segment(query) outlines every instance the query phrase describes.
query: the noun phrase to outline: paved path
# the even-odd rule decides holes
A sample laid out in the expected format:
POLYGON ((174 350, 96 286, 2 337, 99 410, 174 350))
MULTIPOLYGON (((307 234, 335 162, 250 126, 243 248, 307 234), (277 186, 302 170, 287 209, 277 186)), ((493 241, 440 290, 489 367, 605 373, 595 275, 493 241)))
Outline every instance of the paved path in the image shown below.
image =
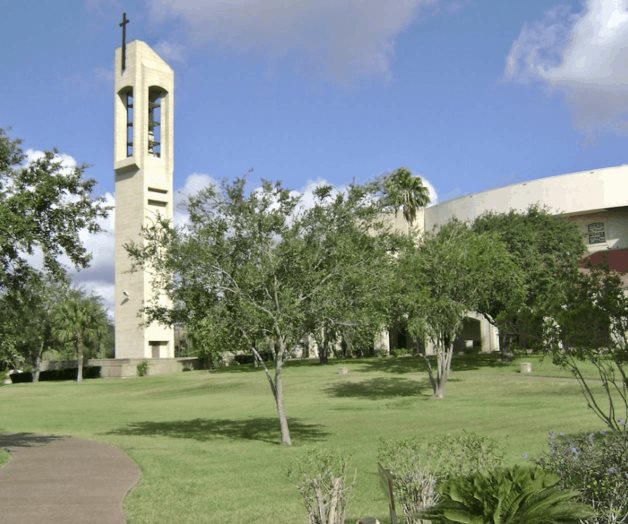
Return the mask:
POLYGON ((139 481, 141 473, 137 465, 121 451, 109 445, 81 439, 20 433, 10 435, 0 434, 0 447, 7 449, 11 454, 10 462, 0 469, 0 521, 15 524, 40 522, 50 524, 118 524, 126 522, 121 504, 127 492, 139 481))

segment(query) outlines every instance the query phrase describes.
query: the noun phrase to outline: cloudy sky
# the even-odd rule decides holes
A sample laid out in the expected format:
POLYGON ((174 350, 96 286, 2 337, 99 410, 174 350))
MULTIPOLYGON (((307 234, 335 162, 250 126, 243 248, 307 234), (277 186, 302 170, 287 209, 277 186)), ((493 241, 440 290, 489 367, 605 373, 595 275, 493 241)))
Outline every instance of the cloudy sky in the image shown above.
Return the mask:
MULTIPOLYGON (((114 203, 112 161, 112 53, 122 38, 118 24, 124 10, 129 18, 128 40, 142 39, 155 48, 175 69, 175 186, 186 195, 210 179, 232 178, 253 169, 253 178, 281 179, 290 188, 301 189, 320 179, 340 186, 353 180, 364 181, 403 165, 431 182, 441 201, 468 193, 535 178, 628 162, 628 0, 304 0, 66 0, 59 2, 36 0, 0 0, 0 65, 0 127, 12 127, 11 135, 23 138, 25 148, 35 151, 56 147, 70 161, 90 163, 88 174, 99 181, 98 192, 114 203)), ((86 239, 94 252, 94 265, 76 278, 112 302, 112 232, 86 239)))

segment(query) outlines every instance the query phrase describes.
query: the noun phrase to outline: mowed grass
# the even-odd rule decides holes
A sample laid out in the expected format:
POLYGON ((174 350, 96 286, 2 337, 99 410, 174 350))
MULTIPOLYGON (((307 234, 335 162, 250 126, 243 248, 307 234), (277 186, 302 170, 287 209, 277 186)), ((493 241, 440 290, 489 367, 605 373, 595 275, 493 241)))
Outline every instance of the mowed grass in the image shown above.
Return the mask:
POLYGON ((494 356, 454 357, 454 370, 444 400, 433 400, 422 361, 415 358, 366 359, 332 363, 327 366, 297 362, 285 367, 285 399, 294 446, 288 449, 278 444, 279 435, 272 397, 262 371, 247 367, 120 380, 88 380, 79 385, 69 382, 12 385, 0 388, 0 433, 27 432, 76 436, 107 442, 125 450, 140 466, 144 477, 124 502, 130 523, 292 523, 307 522, 301 499, 285 475, 290 463, 312 445, 342 450, 358 473, 348 512, 347 522, 354 522, 361 516, 375 516, 387 522, 387 502, 378 482, 376 457, 380 439, 414 438, 423 440, 440 439, 463 429, 496 438, 504 446, 509 463, 520 461, 523 453, 538 454, 544 449, 548 430, 570 432, 602 428, 599 421, 587 408, 576 382, 546 360, 531 359, 534 367, 533 375, 520 375, 518 361, 505 366, 494 356), (349 368, 349 375, 338 375, 339 367, 349 368))

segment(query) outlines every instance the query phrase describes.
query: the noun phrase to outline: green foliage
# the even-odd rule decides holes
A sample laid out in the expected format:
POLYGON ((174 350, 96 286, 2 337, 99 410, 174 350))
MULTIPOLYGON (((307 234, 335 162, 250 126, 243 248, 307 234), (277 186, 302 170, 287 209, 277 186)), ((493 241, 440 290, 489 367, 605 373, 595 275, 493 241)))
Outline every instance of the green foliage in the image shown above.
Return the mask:
POLYGON ((549 450, 537 462, 544 468, 553 472, 560 477, 560 485, 564 488, 577 489, 580 493, 580 501, 595 508, 597 516, 587 521, 595 524, 628 522, 628 432, 601 431, 571 435, 551 433, 549 437, 549 450))
POLYGON ((145 360, 139 363, 138 363, 136 367, 137 371, 137 376, 142 377, 148 375, 149 365, 148 361, 145 360))
POLYGON ((347 484, 348 465, 345 458, 338 452, 319 448, 314 448, 309 450, 301 457, 295 461, 288 473, 289 478, 295 485, 298 491, 302 496, 308 515, 308 523, 313 524, 343 524, 345 520, 346 507, 354 482, 347 484))
POLYGON ((19 140, 12 139, 0 128, 0 289, 13 286, 30 270, 27 255, 32 255, 37 249, 42 253, 44 269, 59 275, 63 273, 58 257, 65 254, 76 267, 86 267, 91 256, 85 249, 78 234, 82 231, 95 232, 100 229, 98 219, 107 216, 109 209, 103 203, 103 199, 92 199, 92 192, 96 181, 92 179, 83 179, 85 165, 67 168, 62 165, 62 161, 55 151, 47 151, 40 157, 25 164, 26 159, 19 140))
POLYGON ((535 524, 576 523, 592 514, 592 509, 588 506, 575 502, 578 492, 558 487, 559 477, 538 467, 517 465, 509 468, 500 468, 486 472, 477 472, 467 476, 451 478, 442 483, 439 488, 441 499, 435 508, 426 512, 426 516, 439 519, 443 522, 454 522, 470 524, 535 524))
POLYGON ((82 291, 74 289, 69 292, 65 300, 58 304, 53 313, 55 329, 54 336, 69 347, 78 361, 77 382, 82 381, 83 358, 89 356, 90 352, 96 352, 102 339, 108 334, 108 322, 106 313, 98 297, 92 296, 85 296, 82 291))
POLYGON ((393 348, 390 350, 390 354, 395 357, 399 357, 410 356, 413 354, 413 350, 406 348, 393 348))
POLYGON ((628 413, 628 297, 624 292, 621 280, 618 275, 604 268, 589 268, 588 273, 577 273, 567 283, 562 303, 544 321, 544 347, 551 355, 554 363, 570 371, 579 382, 588 405, 599 418, 613 431, 627 431, 628 413), (604 391, 598 394, 581 370, 584 363, 593 364, 604 391))
POLYGON ((54 337, 55 325, 54 309, 64 300, 68 289, 67 278, 33 270, 23 271, 21 279, 0 293, 0 304, 3 314, 0 319, 0 359, 10 363, 13 368, 26 366, 33 370, 33 380, 38 381, 39 368, 43 353, 52 350, 58 351, 63 348, 54 337))
POLYGON ((334 194, 328 185, 315 190, 315 205, 305 210, 300 195, 283 188, 280 183, 263 182, 262 187, 252 191, 247 191, 245 178, 217 187, 211 186, 191 197, 188 204, 189 225, 177 229, 163 219, 144 231, 144 242, 125 246, 136 265, 149 265, 155 274, 154 287, 156 300, 148 304, 145 311, 150 321, 183 324, 194 344, 207 355, 218 355, 227 349, 233 352, 252 352, 264 369, 275 400, 285 445, 291 443, 283 402, 281 371, 290 351, 309 333, 322 333, 326 339, 322 346, 336 342, 341 336, 359 342, 369 338, 385 315, 376 313, 383 296, 383 276, 392 262, 376 236, 367 234, 371 225, 376 229, 377 206, 373 195, 376 188, 352 186, 344 193, 334 194), (273 354, 274 374, 268 369, 259 354, 268 348, 273 354), (161 306, 158 297, 164 289, 175 306, 171 309, 161 306))
POLYGON ((482 304, 498 296, 505 302, 516 293, 520 274, 504 244, 492 234, 475 232, 462 222, 452 220, 435 232, 426 234, 420 245, 408 244, 400 255, 397 276, 398 288, 394 294, 398 303, 397 322, 407 322, 408 332, 417 339, 428 337, 434 344, 437 357, 437 368, 433 374, 430 366, 430 379, 435 397, 443 398, 453 355, 453 343, 462 326, 468 312, 480 310, 482 304))
POLYGON ((362 352, 364 348, 370 348, 376 335, 386 323, 389 297, 388 291, 393 274, 394 261, 389 255, 395 239, 388 234, 379 219, 379 208, 374 199, 375 185, 358 186, 353 185, 343 192, 334 192, 331 186, 320 186, 314 192, 314 204, 301 212, 295 223, 292 232, 303 244, 301 257, 306 266, 302 274, 304 289, 316 289, 303 304, 305 315, 305 326, 316 340, 321 363, 325 363, 329 354, 333 353, 340 342, 344 343, 344 353, 362 352))
POLYGON ((512 295, 505 301, 503 295, 490 296, 478 305, 478 311, 499 328, 503 347, 516 340, 521 347, 539 347, 541 343, 542 320, 555 302, 563 298, 565 284, 577 270, 579 261, 585 250, 584 244, 577 225, 563 218, 551 214, 543 208, 533 204, 523 213, 513 210, 508 213, 487 213, 477 218, 472 225, 474 231, 496 235, 505 245, 520 275, 511 285, 512 295))
POLYGON ((1 467, 9 461, 10 457, 9 453, 2 449, 0 449, 0 467, 1 467))
POLYGON ((464 431, 460 434, 446 435, 434 441, 424 442, 409 439, 382 441, 378 451, 378 459, 380 466, 380 475, 389 475, 392 480, 392 490, 395 501, 391 505, 395 507, 399 504, 406 523, 419 523, 422 519, 417 515, 438 503, 439 497, 436 488, 439 481, 454 476, 462 476, 489 470, 501 465, 503 453, 495 441, 487 437, 464 431))
POLYGON ((394 210, 395 214, 401 209, 404 217, 411 226, 416 219, 417 213, 419 209, 426 206, 430 201, 429 192, 428 188, 424 185, 420 177, 412 175, 411 171, 407 168, 401 167, 385 176, 383 180, 383 187, 384 195, 382 202, 384 210, 390 209, 394 210))

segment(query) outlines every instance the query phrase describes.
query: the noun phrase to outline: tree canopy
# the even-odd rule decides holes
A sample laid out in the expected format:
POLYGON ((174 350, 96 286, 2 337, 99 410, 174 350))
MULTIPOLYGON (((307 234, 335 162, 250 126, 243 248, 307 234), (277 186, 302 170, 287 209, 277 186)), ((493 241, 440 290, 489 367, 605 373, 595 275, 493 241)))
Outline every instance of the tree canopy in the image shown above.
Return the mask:
POLYGON ((509 336, 515 338, 520 345, 540 347, 543 318, 556 302, 560 303, 565 299, 566 283, 572 279, 585 249, 581 235, 576 225, 561 217, 549 214, 547 209, 534 205, 524 212, 512 211, 508 213, 486 213, 475 220, 471 227, 479 233, 492 233, 504 243, 519 271, 521 278, 512 289, 513 294, 507 302, 502 301, 503 295, 491 297, 477 310, 500 329, 502 346, 507 346, 509 336))
POLYGON ((275 402, 284 444, 291 445, 283 393, 282 370, 289 353, 311 333, 321 334, 334 341, 342 334, 362 335, 373 330, 380 317, 372 313, 376 308, 372 302, 381 298, 380 281, 390 259, 371 230, 383 227, 377 220, 376 187, 350 186, 346 192, 335 193, 326 185, 316 190, 314 207, 303 206, 302 196, 283 188, 280 183, 265 182, 257 189, 247 191, 245 179, 208 187, 189 199, 189 224, 180 229, 161 219, 144 231, 144 242, 126 246, 135 263, 153 269, 156 295, 163 288, 175 304, 172 309, 161 308, 156 300, 145 310, 150 321, 179 322, 207 336, 209 348, 251 351, 264 368, 275 402), (274 371, 269 370, 261 356, 263 349, 273 354, 274 371))
POLYGON ((99 298, 93 295, 88 295, 80 290, 74 289, 69 291, 64 300, 56 305, 52 314, 54 325, 53 335, 61 342, 67 345, 77 359, 77 382, 81 382, 83 378, 82 374, 84 357, 96 352, 100 346, 100 342, 107 336, 108 328, 108 320, 99 298))
POLYGON ((101 198, 94 198, 92 194, 96 180, 83 178, 86 165, 81 165, 71 168, 64 167, 56 151, 47 151, 37 159, 27 162, 19 140, 11 139, 4 130, 0 129, 0 289, 10 285, 12 281, 21 279, 30 269, 30 256, 37 252, 41 253, 44 270, 59 274, 62 270, 60 256, 65 254, 72 264, 80 268, 86 267, 91 257, 78 235, 82 231, 95 232, 100 229, 98 219, 107 216, 108 210, 101 198))
POLYGON ((383 189, 384 193, 382 201, 384 208, 392 209, 396 214, 400 209, 406 221, 412 226, 416 219, 418 210, 430 203, 429 190, 423 183, 420 177, 413 175, 409 169, 401 167, 383 177, 383 189))
POLYGON ((435 397, 443 398, 452 362, 454 341, 462 326, 462 322, 469 312, 478 310, 482 305, 495 297, 501 301, 506 301, 511 288, 516 288, 520 276, 519 271, 505 245, 492 234, 475 232, 464 223, 454 220, 444 225, 435 232, 427 233, 418 246, 409 243, 399 259, 398 277, 404 285, 399 294, 400 309, 411 335, 421 339, 426 337, 433 343, 437 359, 437 369, 433 371, 428 360, 429 375, 435 397))

